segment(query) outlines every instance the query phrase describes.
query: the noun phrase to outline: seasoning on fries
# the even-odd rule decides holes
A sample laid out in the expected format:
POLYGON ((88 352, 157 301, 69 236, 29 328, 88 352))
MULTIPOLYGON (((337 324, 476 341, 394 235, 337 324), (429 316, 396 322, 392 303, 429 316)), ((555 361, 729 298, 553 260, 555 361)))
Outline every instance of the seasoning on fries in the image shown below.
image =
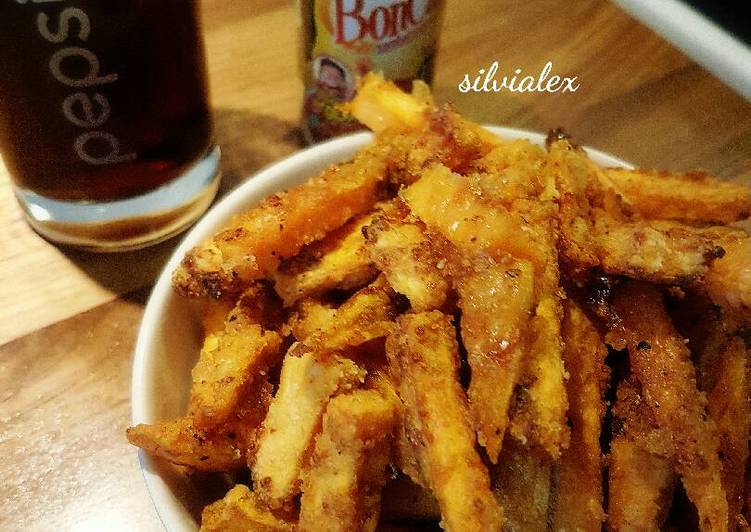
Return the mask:
POLYGON ((370 73, 347 109, 376 134, 373 142, 354 157, 236 217, 225 230, 188 252, 172 280, 180 295, 205 300, 205 340, 194 375, 189 408, 183 417, 128 429, 129 442, 189 470, 227 472, 250 469, 249 483, 232 486, 225 498, 204 508, 202 530, 213 532, 241 530, 289 531, 374 530, 380 526, 437 519, 445 530, 623 530, 682 529, 677 516, 695 511, 701 531, 748 530, 751 476, 747 474, 751 416, 751 238, 737 223, 751 216, 751 191, 704 174, 602 168, 561 132, 551 135, 545 150, 527 141, 500 139, 446 107, 435 106, 423 85, 410 95, 370 73))

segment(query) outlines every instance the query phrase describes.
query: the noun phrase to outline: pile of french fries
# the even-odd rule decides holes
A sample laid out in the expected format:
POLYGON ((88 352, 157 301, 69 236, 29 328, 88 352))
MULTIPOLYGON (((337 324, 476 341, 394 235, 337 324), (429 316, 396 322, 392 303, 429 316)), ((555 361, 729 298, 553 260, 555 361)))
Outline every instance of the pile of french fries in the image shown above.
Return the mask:
POLYGON ((347 161, 235 218, 228 228, 188 253, 172 279, 178 293, 205 302, 205 341, 193 373, 191 397, 185 417, 128 429, 130 442, 191 471, 250 472, 249 479, 203 510, 203 531, 370 531, 390 523, 438 522, 448 531, 747 530, 751 501, 747 463, 751 425, 751 238, 737 223, 751 216, 751 193, 743 187, 704 175, 600 168, 560 130, 551 133, 545 150, 525 140, 503 140, 432 101, 429 91, 419 83, 409 95, 374 74, 367 77, 348 110, 376 133, 374 142, 347 161))

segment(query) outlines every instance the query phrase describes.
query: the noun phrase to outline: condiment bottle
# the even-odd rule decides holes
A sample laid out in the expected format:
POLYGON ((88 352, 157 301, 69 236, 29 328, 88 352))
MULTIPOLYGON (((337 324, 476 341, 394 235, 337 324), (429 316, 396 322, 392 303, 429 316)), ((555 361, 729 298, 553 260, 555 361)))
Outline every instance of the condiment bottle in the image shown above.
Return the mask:
POLYGON ((433 68, 445 0, 300 0, 302 17, 303 73, 305 89, 303 109, 303 128, 306 140, 311 143, 362 129, 358 122, 337 105, 353 98, 360 78, 369 71, 378 71, 408 91, 413 79, 421 79, 430 85, 433 75, 433 68))

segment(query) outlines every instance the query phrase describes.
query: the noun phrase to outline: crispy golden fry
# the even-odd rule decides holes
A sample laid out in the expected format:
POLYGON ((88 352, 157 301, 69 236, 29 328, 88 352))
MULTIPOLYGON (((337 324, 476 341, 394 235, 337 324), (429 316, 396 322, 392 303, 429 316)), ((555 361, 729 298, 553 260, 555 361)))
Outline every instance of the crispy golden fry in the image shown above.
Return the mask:
MULTIPOLYGON (((558 275, 555 241, 549 221, 544 221, 545 215, 551 213, 552 205, 547 201, 514 197, 513 194, 543 194, 546 189, 543 180, 530 192, 515 186, 512 178, 509 182, 509 196, 489 179, 471 176, 465 178, 437 165, 425 171, 421 179, 402 191, 401 196, 415 215, 457 248, 459 257, 452 268, 460 273, 451 272, 462 299, 474 297, 471 291, 461 289, 462 266, 475 254, 486 254, 500 261, 509 254, 518 261, 530 261, 534 267, 535 291, 530 305, 546 302, 535 311, 540 317, 537 330, 539 340, 535 353, 539 355, 534 365, 530 384, 535 390, 531 393, 536 412, 527 418, 524 429, 533 432, 554 457, 566 443, 568 430, 565 423, 566 402, 559 330, 558 275), (536 368, 543 370, 535 374, 536 368)), ((488 360, 488 353, 500 353, 497 347, 492 351, 470 357, 473 376, 469 393, 474 415, 480 415, 480 442, 487 447, 491 460, 496 461, 504 435, 508 402, 504 394, 516 385, 519 377, 518 366, 511 365, 512 372, 505 374, 500 401, 494 402, 488 399, 497 392, 495 382, 499 370, 483 379, 483 371, 472 366, 473 361, 488 360), (471 390, 486 390, 482 402, 471 390)), ((512 362, 530 348, 521 344, 512 362)), ((498 338, 509 346, 514 339, 498 338)), ((532 165, 528 173, 539 167, 532 165)), ((462 308, 467 304, 460 301, 462 308)))
POLYGON ((608 175, 591 161, 582 150, 576 149, 567 141, 556 141, 550 147, 544 173, 553 176, 559 192, 560 245, 562 260, 570 274, 575 277, 595 267, 601 267, 606 273, 624 275, 660 283, 692 282, 705 273, 714 260, 724 255, 723 245, 743 237, 745 232, 724 227, 697 228, 665 220, 640 221, 638 214, 618 194, 608 175))
POLYGON ((536 198, 545 201, 554 199, 557 195, 555 189, 555 180, 541 171, 545 162, 545 153, 543 149, 527 140, 500 140, 497 145, 484 156, 472 162, 470 175, 480 177, 482 191, 494 199, 502 201, 506 206, 512 207, 514 200, 529 198, 536 198))
MULTIPOLYGON (((311 352, 298 356, 286 355, 282 366, 279 388, 270 405, 262 430, 254 462, 249 464, 252 470, 255 489, 263 500, 273 508, 286 506, 300 490, 300 471, 312 448, 313 440, 320 427, 321 418, 331 397, 351 390, 364 381, 365 373, 349 359, 335 358, 325 363, 318 362, 311 352)), ((296 351, 294 344, 289 352, 296 351)))
POLYGON ((203 327, 204 337, 221 332, 224 328, 227 316, 235 306, 235 302, 228 300, 220 300, 206 299, 204 303, 201 322, 203 327))
MULTIPOLYGON (((354 158, 234 219, 227 229, 189 252, 173 277, 180 294, 202 298, 205 343, 195 370, 189 412, 181 419, 128 429, 128 439, 152 453, 199 471, 231 471, 250 465, 256 492, 240 486, 205 511, 204 530, 374 530, 380 518, 439 519, 447 530, 598 530, 604 525, 603 498, 609 501, 609 530, 683 529, 688 521, 665 522, 679 475, 705 530, 749 529, 741 513, 751 513, 748 455, 751 426, 751 368, 747 328, 751 320, 751 237, 732 223, 751 216, 751 191, 702 176, 601 168, 561 134, 550 135, 547 152, 529 142, 501 140, 447 107, 436 108, 424 83, 407 95, 377 75, 368 75, 354 101, 345 106, 376 132, 376 142, 354 158), (563 307, 564 289, 577 294, 594 278, 609 279, 587 294, 615 349, 629 348, 630 374, 620 385, 613 411, 608 496, 603 495, 600 439, 607 372, 601 335, 571 300, 563 307), (673 326, 655 288, 623 277, 669 285, 671 311, 695 358, 673 326), (380 497, 387 460, 402 479, 396 500, 380 497), (467 397, 459 380, 459 347, 465 348, 470 372, 467 397), (709 299, 724 309, 719 322, 705 318, 715 315, 709 299), (457 332, 446 314, 456 314, 463 345, 457 343, 457 332), (281 363, 280 385, 274 399, 270 391, 281 363), (489 474, 478 441, 494 464, 489 474), (296 340, 283 357, 281 346, 296 340)), ((689 513, 681 491, 670 516, 689 513)))
POLYGON ((407 131, 417 129, 423 125, 426 116, 433 101, 418 98, 414 95, 405 93, 391 82, 387 81, 379 74, 370 72, 363 78, 355 98, 344 107, 363 124, 375 132, 381 132, 388 129, 396 131, 407 131))
POLYGON ((257 383, 265 381, 264 373, 281 359, 280 350, 282 339, 278 333, 266 328, 276 326, 279 321, 275 316, 274 303, 266 301, 267 294, 264 286, 247 291, 226 319, 224 330, 206 337, 197 363, 192 371, 192 383, 188 414, 197 428, 208 429, 225 421, 239 405, 248 391, 257 388, 257 383))
MULTIPOLYGON (((515 410, 511 430, 517 437, 547 451, 555 459, 568 444, 569 430, 566 424, 567 399, 560 327, 562 312, 560 301, 558 254, 557 197, 555 176, 545 170, 544 152, 527 141, 512 141, 498 146, 473 164, 481 173, 467 176, 472 191, 497 209, 506 209, 521 219, 526 238, 511 234, 498 241, 525 240, 525 246, 534 250, 526 256, 534 262, 536 305, 531 327, 528 361, 521 377, 521 391, 524 396, 523 407, 515 410)), ((510 253, 518 255, 520 251, 510 248, 510 253)))
POLYGON ((290 315, 287 325, 292 335, 299 341, 303 341, 311 335, 324 328, 333 320, 337 309, 331 304, 325 301, 314 299, 305 299, 297 303, 296 309, 290 315))
POLYGON ((422 470, 441 507, 443 527, 450 531, 482 531, 501 530, 501 511, 492 494, 487 470, 475 449, 475 434, 469 422, 466 399, 458 380, 459 358, 455 332, 448 317, 437 311, 426 313, 404 315, 398 320, 395 332, 388 338, 386 346, 393 379, 396 383, 399 395, 405 405, 409 425, 418 445, 415 451, 422 470))
POLYGON ((751 238, 745 238, 724 246, 726 253, 722 258, 713 262, 703 279, 704 290, 716 304, 731 311, 741 313, 747 320, 751 315, 751 238))
POLYGON ((263 331, 259 325, 244 326, 240 324, 234 329, 234 323, 231 330, 225 330, 224 334, 211 335, 205 340, 199 360, 192 372, 193 381, 189 411, 189 415, 193 417, 197 426, 201 428, 209 428, 221 423, 229 417, 244 395, 278 359, 281 342, 281 337, 273 331, 263 331))
POLYGON ((609 477, 610 495, 609 504, 608 523, 610 530, 621 531, 660 530, 661 524, 665 519, 674 487, 675 478, 670 460, 650 453, 626 439, 616 438, 611 443, 610 473, 609 477))
POLYGON ((432 106, 430 101, 414 91, 411 96, 400 92, 391 82, 384 82, 378 75, 371 75, 363 83, 350 107, 356 117, 377 132, 379 137, 393 148, 393 158, 396 164, 391 179, 398 185, 410 184, 420 178, 423 169, 435 164, 443 165, 454 171, 464 174, 474 161, 486 154, 502 141, 482 127, 464 119, 448 106, 437 108, 432 106), (412 126, 404 128, 405 123, 412 126))
POLYGON ((595 250, 593 225, 589 215, 591 207, 587 194, 587 190, 591 183, 597 179, 589 160, 566 140, 551 143, 548 149, 548 155, 542 172, 548 181, 553 181, 558 193, 560 237, 558 242, 561 256, 571 275, 577 275, 598 265, 598 258, 595 250))
POLYGON ((570 432, 566 423, 566 415, 568 408, 568 401, 565 383, 565 371, 562 358, 563 346, 561 339, 560 324, 562 316, 562 309, 557 296, 544 297, 537 307, 531 325, 531 341, 529 349, 530 355, 521 381, 520 396, 514 412, 510 430, 511 434, 521 441, 532 443, 546 451, 551 458, 558 459, 564 449, 568 447, 570 432))
POLYGON ((362 150, 351 162, 333 166, 320 175, 286 192, 272 196, 253 209, 234 218, 227 229, 188 252, 173 276, 173 286, 184 296, 210 296, 218 299, 241 291, 253 280, 266 277, 275 272, 280 260, 294 256, 307 244, 319 240, 351 219, 370 210, 381 197, 390 162, 390 147, 378 142, 362 150))
POLYGON ((737 521, 742 512, 746 465, 749 454, 749 440, 751 436, 751 367, 748 360, 749 351, 743 339, 737 335, 737 326, 721 316, 710 313, 702 316, 702 321, 709 322, 709 331, 698 352, 697 371, 699 388, 707 393, 707 412, 716 425, 720 443, 720 454, 723 460, 722 483, 726 493, 731 524, 737 521))
POLYGON ((237 441, 222 434, 209 437, 205 436, 201 431, 194 428, 190 418, 184 417, 179 419, 161 422, 152 425, 142 424, 127 429, 126 434, 129 442, 134 445, 143 449, 150 454, 163 458, 175 464, 189 467, 199 471, 231 471, 241 469, 245 464, 245 456, 241 447, 237 445, 237 441))
POLYGON ((213 471, 222 472, 238 470, 245 466, 254 451, 259 429, 267 411, 271 396, 272 386, 266 381, 257 391, 244 401, 243 405, 226 421, 208 431, 202 431, 194 426, 192 419, 188 416, 151 425, 142 424, 129 428, 126 433, 129 442, 154 455, 159 456, 173 463, 199 471, 213 471))
POLYGON ((335 397, 329 403, 323 418, 321 434, 317 438, 310 465, 303 473, 304 482, 298 530, 305 532, 359 531, 373 532, 378 524, 381 502, 381 489, 386 481, 386 471, 390 455, 390 438, 395 425, 397 412, 393 402, 384 398, 376 390, 363 390, 335 397))
POLYGON ((646 219, 674 220, 690 224, 727 224, 748 218, 751 214, 751 191, 747 188, 737 184, 717 179, 703 172, 696 172, 685 174, 674 174, 663 171, 630 170, 618 168, 605 169, 605 174, 614 188, 624 199, 631 209, 646 219))
POLYGON ((708 410, 710 417, 717 424, 720 441, 720 452, 723 459, 722 483, 727 497, 731 522, 737 522, 743 503, 744 478, 749 452, 749 437, 751 433, 751 372, 748 361, 748 351, 742 339, 736 337, 731 340, 720 357, 721 363, 714 386, 708 395, 708 410))
POLYGON ((152 425, 141 425, 128 429, 127 435, 131 443, 177 464, 203 471, 226 471, 239 469, 253 453, 258 429, 267 411, 272 389, 264 372, 275 362, 281 342, 280 335, 265 328, 277 327, 281 323, 278 302, 274 300, 267 287, 256 285, 247 290, 225 318, 219 331, 218 318, 228 305, 224 302, 214 302, 207 305, 210 317, 203 325, 208 330, 215 330, 207 335, 198 362, 193 371, 193 382, 188 414, 181 418, 152 425))
POLYGON ((565 302, 562 326, 564 346, 563 356, 569 376, 567 384, 568 399, 570 403, 569 418, 572 427, 570 444, 554 467, 551 522, 553 531, 568 531, 597 532, 601 530, 604 519, 602 483, 603 468, 600 444, 601 429, 605 412, 604 395, 609 379, 609 370, 605 363, 607 349, 599 333, 578 305, 570 299, 565 302))
POLYGON ((530 448, 523 445, 513 439, 508 439, 504 444, 498 465, 491 467, 492 490, 504 511, 504 519, 503 528, 504 532, 545 532, 547 529, 550 492, 551 468, 549 457, 541 456, 530 448))
POLYGON ((359 291, 338 308, 330 322, 308 337, 304 342, 307 348, 313 351, 319 360, 325 360, 339 353, 346 352, 371 340, 385 337, 391 332, 396 312, 393 300, 394 293, 382 275, 369 286, 359 291))
POLYGON ((528 324, 531 317, 534 297, 534 287, 532 267, 529 262, 508 259, 500 263, 490 260, 481 265, 478 260, 475 269, 456 279, 462 312, 461 325, 461 336, 467 351, 467 357, 471 370, 471 379, 468 394, 470 402, 470 411, 477 426, 478 440, 486 448, 491 462, 496 463, 502 444, 508 422, 509 407, 513 392, 522 370, 522 364, 528 348, 528 324))
POLYGON ((405 94, 390 81, 386 81, 378 74, 370 73, 363 80, 355 97, 346 107, 359 121, 377 133, 399 134, 390 140, 402 157, 401 164, 413 171, 426 166, 429 161, 442 163, 454 170, 464 167, 473 160, 486 153, 501 140, 478 125, 463 118, 448 107, 438 108, 433 106, 432 98, 425 95, 425 86, 419 83, 414 84, 412 94, 405 94))
POLYGON ((613 408, 614 425, 610 456, 608 525, 610 529, 617 531, 659 530, 667 516, 676 481, 672 460, 672 444, 668 431, 659 428, 635 378, 631 377, 620 384, 617 393, 617 400, 613 408))
POLYGON ((422 471, 416 452, 419 445, 418 435, 414 433, 413 427, 408 423, 408 413, 395 388, 391 377, 381 372, 370 373, 368 385, 379 392, 385 398, 391 401, 397 412, 397 417, 392 446, 392 452, 391 463, 414 483, 424 488, 428 488, 428 483, 422 471))
POLYGON ((604 216, 595 218, 594 228, 596 241, 595 248, 600 265, 608 274, 619 274, 659 283, 683 283, 690 282, 704 274, 715 259, 722 257, 725 252, 722 245, 726 240, 735 240, 743 235, 742 231, 724 227, 696 228, 666 221, 638 222, 623 222, 604 216))
POLYGON ((382 271, 395 291, 406 296, 414 310, 418 312, 438 309, 445 303, 450 287, 445 269, 446 261, 439 255, 425 235, 424 226, 417 220, 409 218, 407 209, 401 203, 379 215, 365 228, 368 254, 373 263, 382 271))
POLYGON ((284 302, 284 306, 290 306, 300 299, 320 295, 335 288, 346 290, 359 288, 367 284, 376 277, 377 272, 365 249, 365 240, 362 229, 372 221, 373 215, 369 214, 355 219, 329 234, 325 238, 306 247, 297 255, 282 264, 277 272, 273 274, 275 282, 275 289, 284 302))
POLYGON ((420 179, 400 192, 401 197, 415 215, 432 229, 437 231, 462 251, 472 253, 484 253, 494 257, 510 253, 515 259, 531 261, 534 265, 544 265, 548 257, 548 250, 543 242, 537 240, 537 236, 525 219, 522 213, 512 212, 488 202, 483 202, 473 190, 470 181, 442 166, 433 166, 423 172, 420 179))
POLYGON ((616 317, 607 336, 611 345, 628 347, 632 372, 641 384, 646 402, 653 413, 659 427, 670 432, 673 441, 676 471, 680 474, 689 499, 696 505, 702 530, 728 530, 728 507, 721 481, 721 465, 718 457, 719 443, 714 422, 705 419, 705 397, 697 390, 694 369, 687 346, 675 330, 664 307, 661 293, 652 286, 634 281, 622 284, 615 290, 613 308, 616 317))
POLYGON ((297 529, 291 516, 278 512, 273 512, 264 506, 255 493, 249 490, 247 486, 238 483, 226 494, 224 498, 204 508, 202 515, 201 532, 293 532, 297 529))

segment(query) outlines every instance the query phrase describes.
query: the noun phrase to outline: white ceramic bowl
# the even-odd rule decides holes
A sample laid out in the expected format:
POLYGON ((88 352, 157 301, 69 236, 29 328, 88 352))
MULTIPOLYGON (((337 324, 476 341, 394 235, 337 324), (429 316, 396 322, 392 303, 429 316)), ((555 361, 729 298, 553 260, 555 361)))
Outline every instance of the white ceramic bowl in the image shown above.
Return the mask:
MULTIPOLYGON (((373 138, 370 133, 359 133, 330 141, 294 154, 253 176, 208 211, 177 248, 156 283, 145 310, 136 345, 132 379, 132 420, 134 424, 149 423, 182 415, 186 408, 190 382, 190 371, 197 359, 202 338, 198 312, 192 302, 175 294, 171 287, 171 275, 186 252, 221 229, 233 214, 249 209, 271 194, 290 188, 315 175, 331 164, 349 159, 373 138)), ((169 532, 194 532, 198 529, 197 516, 206 500, 207 487, 199 479, 183 477, 168 465, 139 451, 139 457, 147 487, 162 522, 169 532)), ((526 138, 539 145, 544 143, 544 135, 510 128, 488 127, 494 133, 507 138, 526 138)), ((589 155, 599 164, 610 166, 630 166, 621 160, 596 150, 588 149, 589 155)))

